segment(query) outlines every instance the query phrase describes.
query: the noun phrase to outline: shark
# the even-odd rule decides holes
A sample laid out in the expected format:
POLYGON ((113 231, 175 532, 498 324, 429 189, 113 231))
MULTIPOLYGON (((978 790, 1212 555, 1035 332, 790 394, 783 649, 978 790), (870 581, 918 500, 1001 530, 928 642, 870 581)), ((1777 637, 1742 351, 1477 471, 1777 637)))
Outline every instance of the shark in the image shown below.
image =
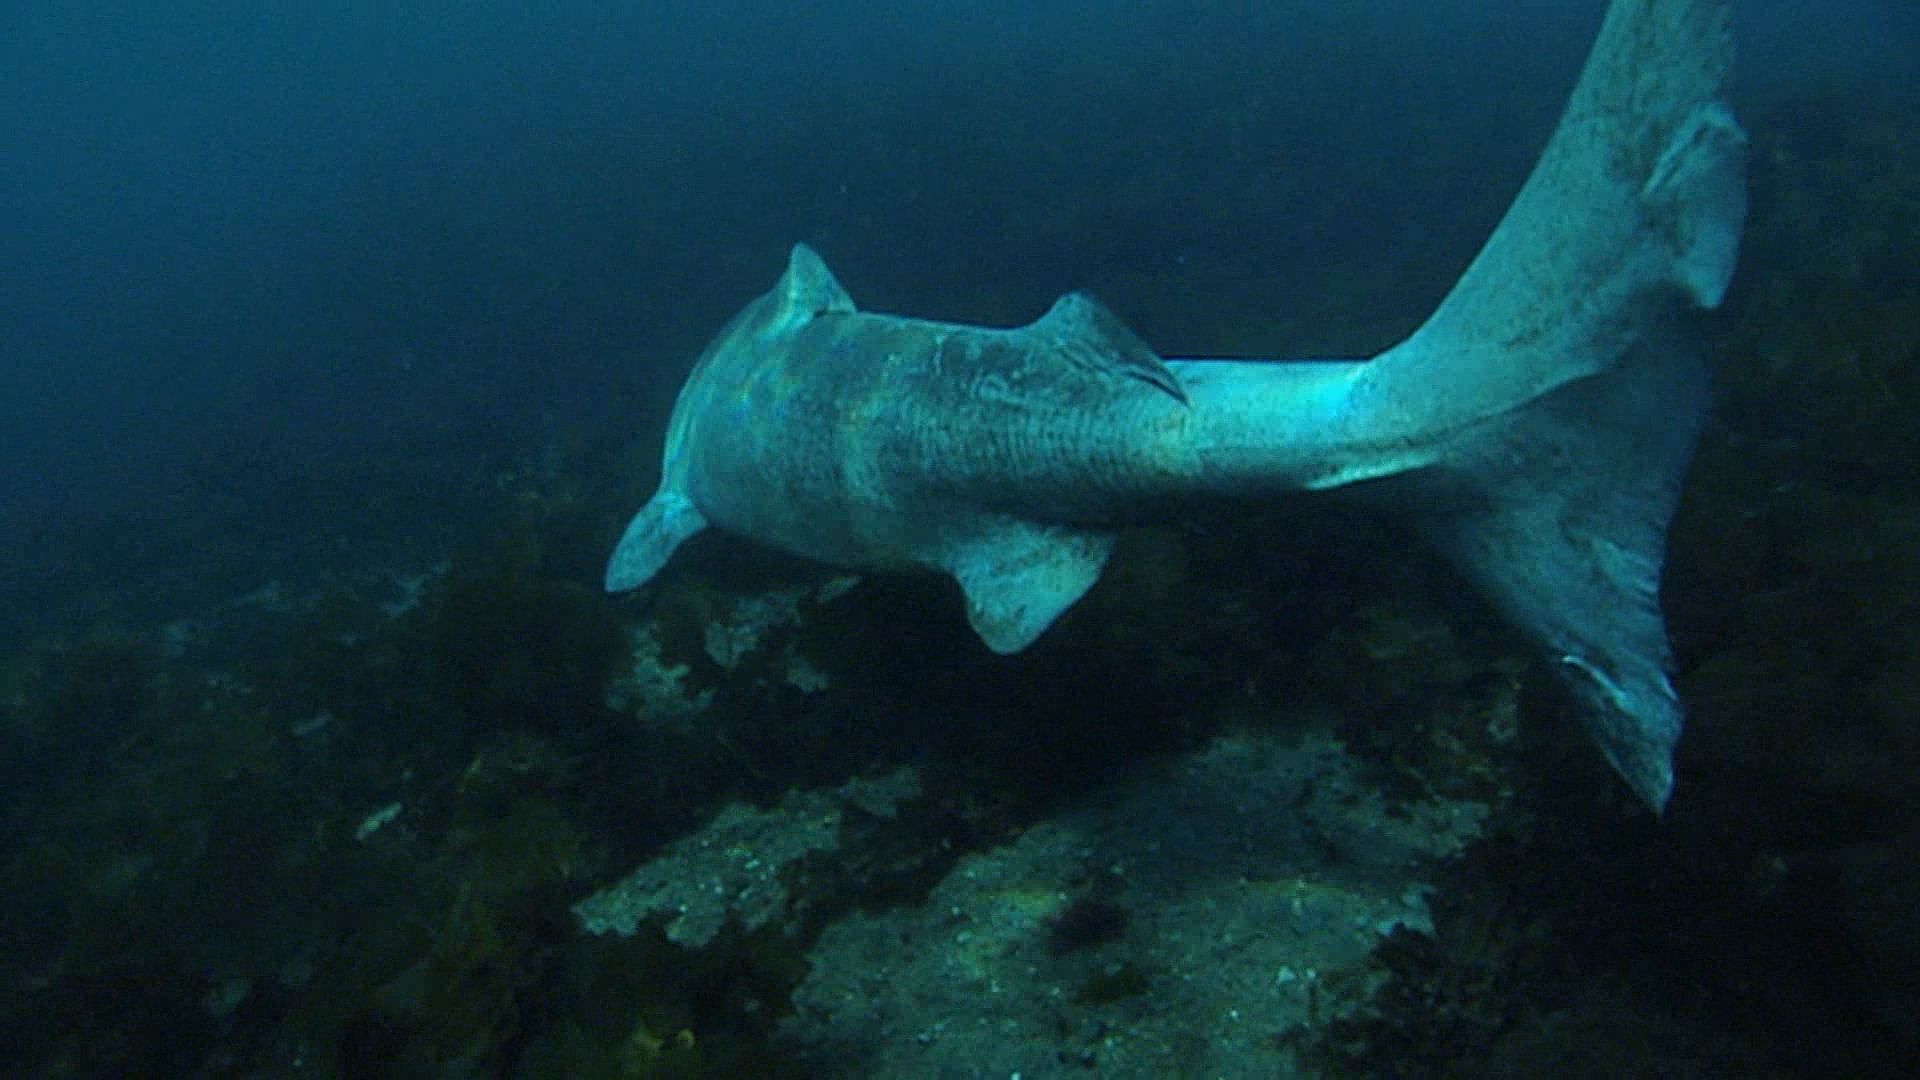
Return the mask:
POLYGON ((1120 533, 1196 498, 1265 499, 1339 491, 1410 524, 1534 644, 1570 692, 1597 747, 1636 795, 1657 813, 1668 804, 1683 716, 1659 594, 1667 531, 1708 401, 1708 380, 1690 325, 1722 301, 1733 273, 1745 215, 1745 136, 1728 103, 1733 48, 1726 4, 1704 0, 1612 0, 1564 111, 1535 166, 1485 244, 1432 314, 1404 340, 1368 358, 1228 359, 1161 356, 1094 298, 1071 292, 1029 325, 993 329, 860 310, 814 249, 795 245, 779 282, 732 318, 698 357, 669 417, 658 489, 626 526, 605 572, 608 592, 633 591, 656 577, 682 542, 710 527, 828 564, 865 572, 932 571, 957 581, 972 628, 998 654, 1026 649, 1098 580, 1120 533))

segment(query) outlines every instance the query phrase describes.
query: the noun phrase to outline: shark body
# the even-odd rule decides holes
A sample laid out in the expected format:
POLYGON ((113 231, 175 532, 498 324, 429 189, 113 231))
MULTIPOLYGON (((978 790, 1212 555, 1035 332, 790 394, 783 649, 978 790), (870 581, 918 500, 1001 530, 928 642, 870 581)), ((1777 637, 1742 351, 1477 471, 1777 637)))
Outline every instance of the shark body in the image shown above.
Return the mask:
POLYGON ((814 251, 797 245, 778 285, 743 309, 705 350, 681 392, 669 425, 659 490, 630 523, 606 571, 609 591, 635 589, 656 575, 681 541, 710 526, 820 561, 863 570, 935 570, 959 582, 973 628, 1001 653, 1024 649, 1099 578, 1118 531, 1194 495, 1258 497, 1341 489, 1407 518, 1536 641, 1584 707, 1589 728, 1611 763, 1649 806, 1665 806, 1681 719, 1657 592, 1667 527, 1705 403, 1705 374, 1675 326, 1688 309, 1717 305, 1731 277, 1744 215, 1744 137, 1724 100, 1732 58, 1724 4, 1702 0, 1614 0, 1567 107, 1538 165, 1480 254, 1430 318, 1404 342, 1369 360, 1296 362, 1162 359, 1091 298, 1071 293, 1029 326, 995 329, 860 312, 814 251))

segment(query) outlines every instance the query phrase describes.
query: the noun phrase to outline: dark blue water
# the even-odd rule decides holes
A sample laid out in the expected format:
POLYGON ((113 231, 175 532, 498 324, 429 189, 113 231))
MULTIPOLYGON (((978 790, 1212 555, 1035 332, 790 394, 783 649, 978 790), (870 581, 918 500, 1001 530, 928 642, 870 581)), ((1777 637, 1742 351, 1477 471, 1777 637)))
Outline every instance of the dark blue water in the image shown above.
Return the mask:
MULTIPOLYGON (((943 6, 924 12, 884 5, 670 7, 545 3, 507 13, 379 4, 271 14, 206 3, 166 8, 21 4, 8 17, 0 66, 8 228, 0 242, 0 424, 6 428, 8 607, 40 606, 90 582, 150 582, 199 539, 182 516, 215 515, 199 529, 252 531, 246 552, 302 565, 329 514, 394 457, 427 457, 410 483, 456 487, 565 431, 615 431, 620 405, 666 393, 710 329, 770 279, 794 239, 819 245, 867 305, 956 318, 1024 321, 1072 286, 1100 291, 1165 350, 1373 349, 1444 288, 1450 267, 1423 257, 1435 247, 1467 255, 1525 169, 1584 47, 1595 13, 1539 3, 1500 19, 1390 4, 1196 12, 1184 4, 1133 4, 1116 16, 1072 4, 943 6), (1337 310, 1349 326, 1290 333, 1274 325, 1287 310, 1337 310)), ((424 541, 447 524, 423 515, 333 526, 424 541)))

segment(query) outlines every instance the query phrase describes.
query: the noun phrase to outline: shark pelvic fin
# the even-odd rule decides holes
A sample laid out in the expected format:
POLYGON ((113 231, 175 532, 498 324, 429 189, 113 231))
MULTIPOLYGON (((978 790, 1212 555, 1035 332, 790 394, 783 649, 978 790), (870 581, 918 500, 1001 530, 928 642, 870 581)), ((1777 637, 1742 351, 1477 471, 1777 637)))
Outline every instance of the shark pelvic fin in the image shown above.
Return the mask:
POLYGON ((1045 315, 1020 330, 1047 351, 1079 369, 1099 375, 1128 378, 1147 383, 1183 403, 1188 403, 1187 392, 1166 362, 1104 305, 1081 291, 1062 296, 1045 315))
POLYGON ((949 555, 946 567, 966 593, 969 622, 984 642, 996 653, 1009 654, 1024 650, 1097 581, 1114 546, 1114 537, 1107 533, 1040 525, 1004 518, 980 536, 960 543, 949 555))
POLYGON ((660 491, 632 518, 610 560, 605 575, 605 590, 610 593, 625 592, 639 587, 654 577, 681 543, 706 528, 708 522, 685 496, 677 492, 660 491))

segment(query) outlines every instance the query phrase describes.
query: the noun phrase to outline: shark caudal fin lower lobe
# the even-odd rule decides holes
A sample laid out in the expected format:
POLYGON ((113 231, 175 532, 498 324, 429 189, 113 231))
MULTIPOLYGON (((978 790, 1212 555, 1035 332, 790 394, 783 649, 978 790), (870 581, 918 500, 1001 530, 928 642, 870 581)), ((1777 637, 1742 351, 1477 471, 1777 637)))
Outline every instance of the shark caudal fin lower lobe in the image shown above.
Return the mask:
POLYGON ((1679 330, 1654 329, 1605 375, 1576 381, 1454 442, 1441 465, 1379 482, 1379 493, 1399 508, 1415 507, 1417 527, 1505 616, 1535 640, 1582 709, 1584 723, 1612 766, 1649 808, 1663 809, 1673 788, 1672 752, 1682 729, 1682 709, 1668 676, 1673 662, 1658 596, 1667 532, 1709 390, 1704 367, 1679 330))

